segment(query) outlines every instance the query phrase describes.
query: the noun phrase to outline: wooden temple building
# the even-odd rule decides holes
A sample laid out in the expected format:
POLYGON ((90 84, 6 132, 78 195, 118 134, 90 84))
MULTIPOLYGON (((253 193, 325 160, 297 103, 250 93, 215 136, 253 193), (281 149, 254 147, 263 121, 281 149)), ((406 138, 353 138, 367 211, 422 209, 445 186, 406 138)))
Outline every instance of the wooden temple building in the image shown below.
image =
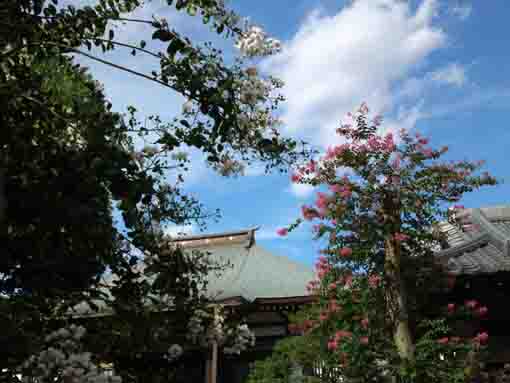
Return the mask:
MULTIPOLYGON (((211 302, 220 304, 228 311, 239 314, 256 337, 256 345, 238 355, 229 356, 214 347, 208 352, 201 350, 184 354, 179 361, 185 372, 177 377, 174 383, 242 383, 248 375, 251 363, 269 356, 275 343, 288 335, 288 314, 313 301, 313 297, 307 294, 306 285, 315 277, 312 269, 282 256, 274 255, 256 243, 255 236, 257 228, 241 231, 181 237, 174 241, 186 251, 200 250, 207 251, 214 260, 229 266, 219 274, 214 272, 208 275, 207 295, 211 302)), ((88 317, 100 317, 115 315, 111 309, 99 303, 99 311, 92 312, 86 304, 75 307, 74 316, 84 320, 88 317)), ((112 280, 105 280, 106 285, 112 284, 112 280)))
MULTIPOLYGON (((510 373, 510 238, 510 206, 501 206, 471 209, 464 209, 457 214, 461 227, 455 226, 445 222, 440 224, 440 230, 446 234, 442 249, 436 253, 437 260, 444 265, 451 274, 456 275, 456 282, 452 290, 448 292, 442 297, 441 301, 462 304, 469 299, 475 299, 488 308, 487 316, 474 325, 489 333, 488 351, 489 356, 484 368, 486 377, 492 382, 510 382, 510 374, 506 378, 505 370, 510 373), (507 363, 507 369, 503 368, 507 363)), ((461 328, 465 335, 473 335, 474 328, 461 328)))
POLYGON ((304 305, 312 302, 313 298, 306 293, 306 284, 314 278, 314 271, 283 256, 274 255, 257 244, 255 240, 256 229, 217 234, 184 237, 177 240, 184 249, 198 249, 210 252, 212 257, 222 263, 228 262, 230 266, 219 276, 209 275, 207 291, 211 300, 229 309, 242 311, 244 319, 257 338, 255 347, 238 355, 230 356, 213 351, 207 355, 202 365, 198 367, 196 358, 191 361, 195 368, 196 375, 191 380, 189 375, 183 379, 183 383, 205 382, 210 383, 242 383, 248 375, 251 363, 269 356, 276 341, 288 335, 288 313, 294 312, 304 305))
MULTIPOLYGON (((208 294, 211 300, 233 310, 242 310, 244 318, 256 336, 256 346, 238 356, 227 356, 217 350, 192 357, 189 361, 188 373, 178 383, 242 383, 248 374, 251 362, 269 356, 276 341, 290 335, 288 331, 288 314, 313 301, 306 291, 306 284, 314 278, 314 271, 285 257, 272 254, 256 243, 256 229, 233 232, 182 237, 175 241, 187 250, 197 249, 207 251, 220 262, 228 262, 231 266, 220 275, 209 275, 208 294)), ((436 253, 436 259, 452 274, 456 275, 456 286, 438 296, 437 306, 455 302, 462 305, 467 299, 475 299, 488 307, 488 315, 477 325, 489 333, 489 357, 485 369, 491 376, 490 382, 510 382, 510 375, 507 380, 503 367, 507 364, 507 370, 510 374, 510 206, 461 210, 458 216, 463 226, 458 227, 445 222, 439 224, 439 229, 446 235, 441 247, 436 253)), ((465 336, 474 335, 475 328, 461 328, 465 336)))

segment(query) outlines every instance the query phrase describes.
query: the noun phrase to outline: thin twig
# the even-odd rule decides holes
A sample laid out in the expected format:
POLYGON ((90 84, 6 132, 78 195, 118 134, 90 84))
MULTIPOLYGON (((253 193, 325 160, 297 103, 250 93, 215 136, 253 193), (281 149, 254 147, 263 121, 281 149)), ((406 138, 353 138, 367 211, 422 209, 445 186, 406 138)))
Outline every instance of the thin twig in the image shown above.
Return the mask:
POLYGON ((180 93, 177 89, 167 83, 157 79, 158 78, 151 77, 143 73, 133 70, 111 62, 106 60, 104 60, 75 48, 69 48, 71 52, 77 53, 82 55, 91 59, 113 67, 120 70, 125 71, 132 74, 152 81, 176 91, 180 93))
POLYGON ((100 38, 92 37, 90 38, 86 38, 83 40, 94 40, 101 41, 114 44, 115 45, 117 45, 137 50, 150 55, 157 58, 161 59, 162 58, 162 54, 161 53, 157 54, 155 53, 140 47, 135 46, 131 44, 123 43, 111 40, 100 38))

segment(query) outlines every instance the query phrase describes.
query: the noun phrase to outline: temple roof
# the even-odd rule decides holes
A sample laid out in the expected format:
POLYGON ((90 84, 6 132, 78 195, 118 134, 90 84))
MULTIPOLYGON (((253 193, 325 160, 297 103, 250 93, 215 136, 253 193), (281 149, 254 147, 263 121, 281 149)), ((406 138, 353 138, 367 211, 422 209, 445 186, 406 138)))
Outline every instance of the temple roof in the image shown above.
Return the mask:
POLYGON ((494 273, 504 271, 510 271, 510 206, 497 206, 474 209, 463 209, 457 215, 463 229, 446 222, 439 224, 440 230, 445 233, 448 244, 448 248, 441 250, 436 253, 438 260, 445 265, 452 274, 464 274, 468 275, 494 273))
POLYGON ((210 252, 212 258, 221 262, 229 262, 233 267, 227 267, 221 276, 209 275, 207 292, 213 300, 222 300, 234 297, 242 297, 248 301, 253 301, 258 298, 284 298, 308 295, 306 291, 306 284, 314 278, 314 271, 283 256, 274 255, 256 244, 250 246, 246 243, 234 243, 201 248, 210 252))
MULTIPOLYGON (((206 294, 214 301, 230 304, 236 304, 242 302, 268 302, 274 304, 290 304, 309 295, 306 290, 306 286, 314 277, 314 271, 304 265, 282 256, 275 255, 256 244, 255 237, 256 228, 239 231, 180 237, 173 241, 185 251, 199 250, 208 252, 211 259, 220 263, 229 265, 221 273, 211 272, 207 277, 208 284, 206 294)), ((87 316, 91 311, 87 304, 83 303, 74 308, 74 313, 80 316, 87 316)), ((106 315, 112 312, 101 302, 97 302, 99 307, 100 315, 106 315)), ((113 279, 111 275, 104 278, 104 282, 106 286, 112 285, 113 279)), ((143 269, 143 263, 137 267, 143 269)))
POLYGON ((182 237, 173 241, 185 250, 190 249, 196 249, 209 252, 211 259, 222 264, 229 264, 221 274, 212 273, 208 275, 207 293, 212 300, 223 301, 235 298, 240 298, 245 301, 252 301, 265 298, 286 298, 304 296, 308 295, 306 291, 306 284, 314 278, 313 270, 300 263, 292 261, 286 257, 275 255, 256 244, 255 236, 256 228, 241 231, 182 237))

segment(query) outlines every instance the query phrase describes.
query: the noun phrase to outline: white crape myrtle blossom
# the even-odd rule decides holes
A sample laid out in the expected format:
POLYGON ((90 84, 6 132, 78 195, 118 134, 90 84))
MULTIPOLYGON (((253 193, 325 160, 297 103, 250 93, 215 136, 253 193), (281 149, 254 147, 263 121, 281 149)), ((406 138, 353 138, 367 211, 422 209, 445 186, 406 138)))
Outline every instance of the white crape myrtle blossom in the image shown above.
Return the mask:
POLYGON ((221 158, 219 162, 215 163, 212 167, 221 175, 226 177, 230 176, 239 175, 244 175, 245 171, 245 164, 233 158, 226 154, 224 154, 221 158))
POLYGON ((233 337, 233 344, 229 347, 224 347, 224 352, 227 354, 239 354, 246 349, 255 345, 255 336, 246 324, 242 324, 233 329, 227 329, 227 337, 233 337))
POLYGON ((80 342, 86 332, 85 328, 81 326, 72 325, 66 328, 62 328, 46 336, 45 341, 47 347, 37 354, 30 357, 24 362, 19 371, 23 377, 22 382, 27 383, 35 381, 42 383, 51 382, 80 383, 121 383, 122 379, 118 376, 107 376, 104 371, 97 367, 92 360, 92 354, 89 352, 84 352, 80 342))
POLYGON ((270 55, 279 52, 281 49, 281 42, 276 39, 268 37, 263 29, 254 25, 252 25, 247 27, 237 41, 236 46, 240 51, 243 56, 249 57, 270 55))
POLYGON ((246 78, 238 80, 237 83, 240 93, 240 101, 244 104, 254 106, 259 102, 265 101, 268 97, 270 93, 272 88, 271 84, 267 81, 259 78, 254 75, 248 75, 246 78))
POLYGON ((233 327, 226 325, 224 316, 221 310, 217 308, 215 313, 208 312, 204 310, 200 309, 195 310, 188 324, 188 338, 193 342, 203 347, 208 347, 214 342, 223 347, 224 353, 229 354, 239 354, 246 349, 255 345, 255 335, 246 324, 239 324, 233 327))
POLYGON ((183 349, 180 345, 176 344, 172 344, 169 348, 167 354, 165 355, 165 359, 167 359, 169 361, 173 361, 179 358, 183 353, 183 349))

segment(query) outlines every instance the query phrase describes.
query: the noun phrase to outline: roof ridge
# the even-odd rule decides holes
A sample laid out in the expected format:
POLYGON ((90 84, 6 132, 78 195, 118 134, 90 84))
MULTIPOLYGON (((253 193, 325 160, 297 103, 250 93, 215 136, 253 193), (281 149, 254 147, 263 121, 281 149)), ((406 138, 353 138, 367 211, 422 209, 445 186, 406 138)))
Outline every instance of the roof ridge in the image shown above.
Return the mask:
POLYGON ((248 235, 260 229, 260 225, 252 228, 242 230, 227 232, 220 233, 200 234, 183 236, 172 239, 172 242, 190 241, 197 240, 205 239, 220 238, 236 236, 248 235))

